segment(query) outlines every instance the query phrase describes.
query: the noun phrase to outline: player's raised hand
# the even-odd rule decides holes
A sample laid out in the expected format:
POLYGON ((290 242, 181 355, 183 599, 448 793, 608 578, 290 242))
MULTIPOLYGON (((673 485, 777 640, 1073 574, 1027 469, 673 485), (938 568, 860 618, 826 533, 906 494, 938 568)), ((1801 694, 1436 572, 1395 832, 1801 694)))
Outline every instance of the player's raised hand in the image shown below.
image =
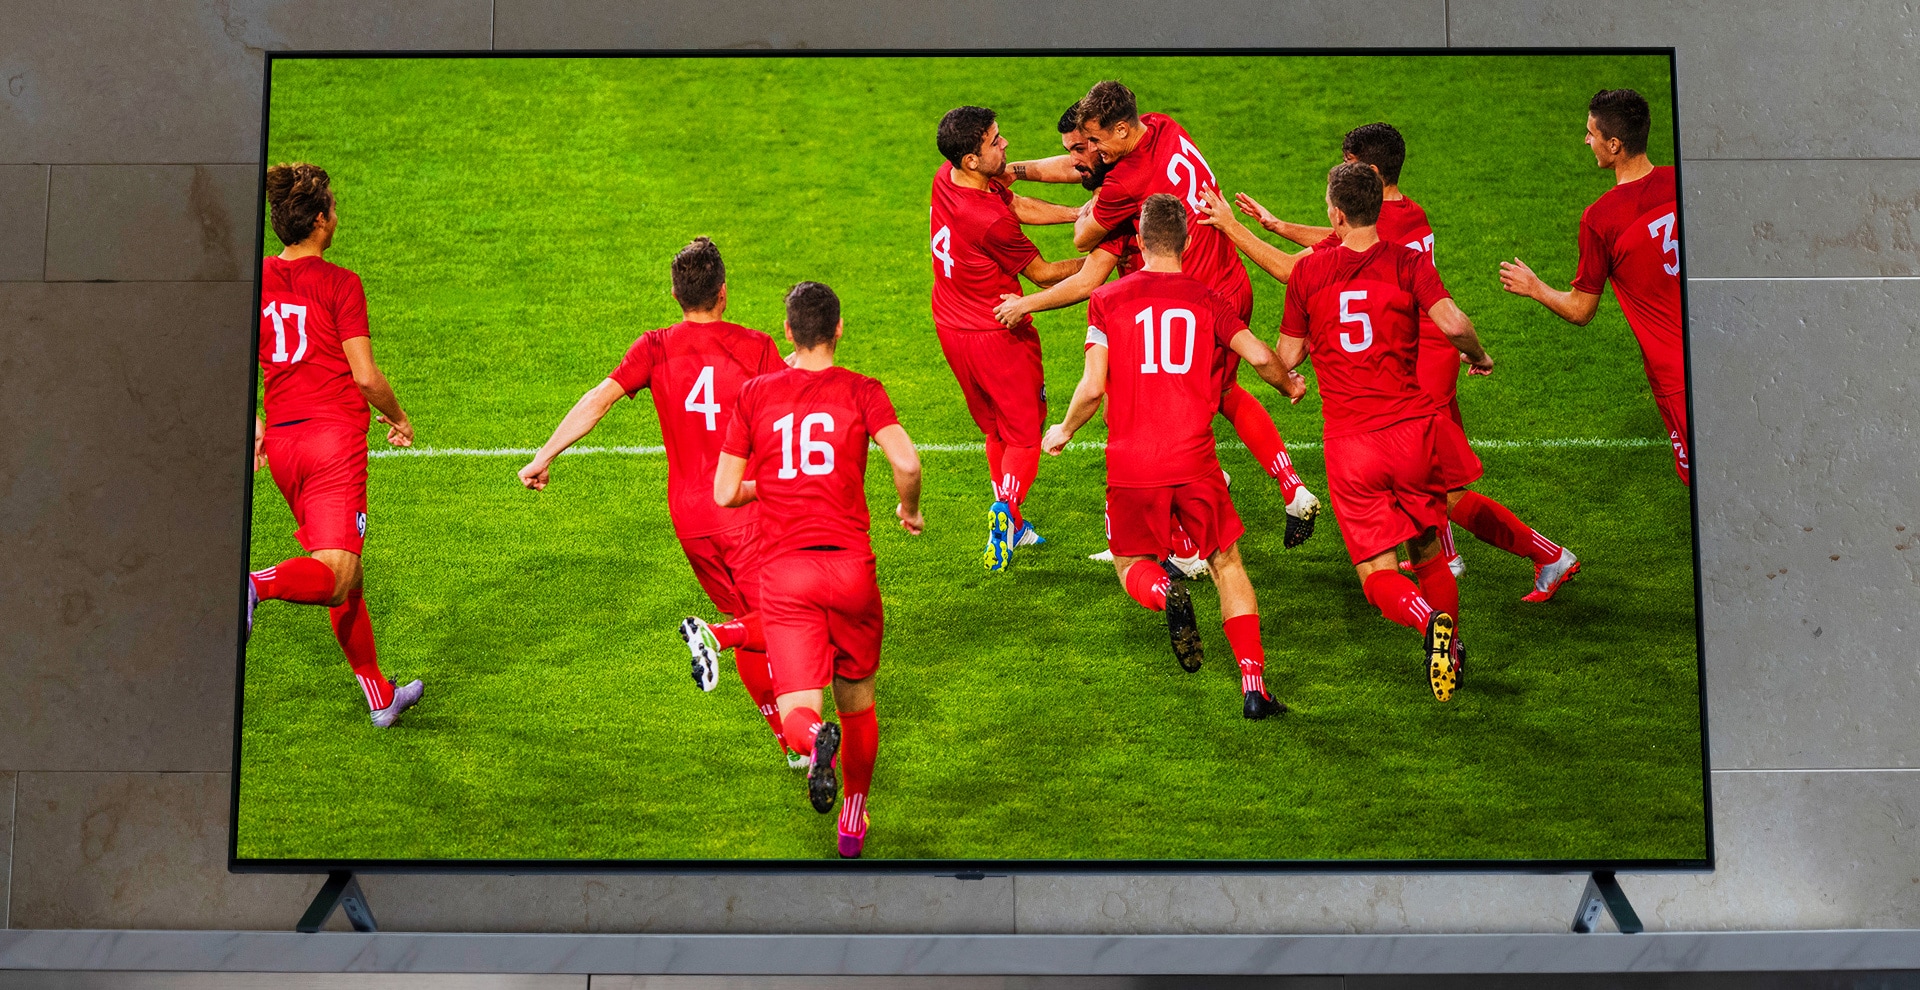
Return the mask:
POLYGON ((1211 226, 1224 227, 1232 223, 1237 223, 1232 214, 1231 209, 1218 191, 1210 188, 1201 189, 1202 204, 1200 210, 1200 223, 1211 226))
POLYGON ((1237 193, 1235 199, 1236 206, 1245 214, 1255 219, 1263 227, 1272 232, 1279 221, 1273 214, 1247 194, 1243 193, 1237 193))
POLYGON ((1541 281, 1529 266, 1516 257, 1510 262, 1501 262, 1500 279, 1505 290, 1511 293, 1534 298, 1542 285, 1541 281))
POLYGON ((387 441, 391 446, 412 447, 414 431, 409 419, 403 416, 397 420, 391 419, 382 413, 376 416, 377 421, 388 426, 387 441))
POLYGON ((1059 456, 1072 438, 1072 433, 1067 431, 1064 422, 1050 426, 1042 441, 1042 449, 1050 455, 1059 456))
POLYGON ((1017 293, 1007 293, 1000 296, 1001 301, 993 310, 994 317, 1005 326, 1011 329, 1019 325, 1020 321, 1028 314, 1021 301, 1024 297, 1017 293))
POLYGON ((925 525, 924 514, 917 512, 910 516, 906 513, 902 504, 896 504, 896 515, 902 527, 912 535, 922 535, 925 525))
POLYGON ((549 483, 549 465, 540 463, 537 459, 519 470, 518 475, 519 480, 526 488, 537 491, 543 490, 549 483))

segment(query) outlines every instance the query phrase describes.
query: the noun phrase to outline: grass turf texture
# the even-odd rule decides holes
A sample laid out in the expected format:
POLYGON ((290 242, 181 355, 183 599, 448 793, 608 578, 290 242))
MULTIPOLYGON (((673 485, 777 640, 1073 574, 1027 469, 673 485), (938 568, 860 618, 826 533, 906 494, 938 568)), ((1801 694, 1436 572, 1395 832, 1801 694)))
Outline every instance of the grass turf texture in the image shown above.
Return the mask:
MULTIPOLYGON (((777 330, 786 286, 819 278, 842 294, 848 328, 840 363, 885 380, 910 434, 926 443, 978 442, 930 327, 926 205, 939 114, 964 102, 996 107, 1016 159, 1054 153, 1058 112, 1097 78, 1119 78, 1192 131, 1222 184, 1296 220, 1323 219, 1324 173, 1348 127, 1385 118, 1408 135, 1404 190, 1430 210, 1441 272, 1501 363, 1495 376, 1461 383, 1470 435, 1520 443, 1570 437, 1646 441, 1624 448, 1486 447, 1483 490, 1583 557, 1584 573, 1550 605, 1523 605, 1530 565, 1461 534, 1466 686, 1445 706, 1427 694, 1415 633, 1389 624, 1364 602, 1332 518, 1304 548, 1282 550, 1278 491, 1241 448, 1222 447, 1249 535, 1241 545, 1261 601, 1271 687, 1295 711, 1277 721, 1246 723, 1211 589, 1195 586, 1209 660, 1194 676, 1172 663, 1160 617, 1133 606, 1107 567, 1084 559, 1101 547, 1102 462, 1092 449, 1045 461, 1028 512, 1051 541, 998 577, 981 572, 987 480, 979 452, 928 451, 925 537, 890 529, 891 484, 877 455, 868 476, 889 632, 878 687, 882 732, 868 858, 1527 859, 1705 856, 1689 515, 1629 332, 1611 300, 1585 329, 1498 290, 1497 261, 1517 254, 1562 286, 1572 277, 1578 212, 1611 182, 1580 143, 1586 98, 1602 87, 1633 85, 1654 103, 1653 160, 1672 162, 1665 59, 1620 57, 1163 58, 344 61, 276 62, 269 158, 318 161, 333 173, 343 221, 331 258, 366 280, 378 355, 428 448, 535 447, 639 332, 675 321, 665 261, 693 235, 713 235, 728 259, 732 320, 777 330)), ((683 614, 711 614, 667 525, 663 456, 584 455, 560 459, 548 492, 525 492, 512 478, 524 456, 375 459, 366 572, 382 664, 396 679, 426 678, 427 698, 392 731, 373 731, 320 609, 264 604, 247 662, 237 837, 241 858, 831 858, 833 818, 812 813, 730 668, 712 696, 693 688, 673 626, 683 614)), ((1325 495, 1316 398, 1291 408, 1246 372, 1242 378, 1270 406, 1310 486, 1325 495)), ((254 483, 253 566, 299 554, 286 506, 263 471, 254 483)), ((1084 306, 1038 317, 1056 403, 1079 376, 1084 306)), ((619 405, 586 445, 658 445, 658 429, 646 399, 619 405)), ((1255 271, 1256 328, 1270 338, 1284 290, 1255 271)), ((1048 258, 1069 253, 1066 228, 1028 228, 1048 258)), ((1077 204, 1082 189, 1023 185, 1020 192, 1077 204)))

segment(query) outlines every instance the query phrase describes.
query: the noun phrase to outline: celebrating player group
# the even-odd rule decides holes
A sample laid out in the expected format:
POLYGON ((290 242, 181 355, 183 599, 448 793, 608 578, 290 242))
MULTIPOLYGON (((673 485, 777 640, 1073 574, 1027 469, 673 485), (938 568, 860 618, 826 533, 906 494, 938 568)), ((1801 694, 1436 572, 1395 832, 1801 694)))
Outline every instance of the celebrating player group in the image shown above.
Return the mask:
MULTIPOLYGON (((1335 520, 1366 602, 1421 636, 1417 667, 1435 700, 1447 702, 1461 685, 1466 643, 1453 526, 1534 564, 1527 602, 1550 602, 1582 568, 1576 555, 1473 486, 1483 474, 1458 397, 1461 376, 1493 375, 1495 359, 1440 277, 1428 214, 1401 190, 1407 143, 1387 122, 1354 127, 1325 179, 1325 223, 1281 220, 1244 191, 1229 200, 1198 140, 1169 115, 1141 111, 1127 86, 1105 80, 1071 103, 1057 123, 1062 155, 1012 162, 994 110, 962 105, 938 120, 930 197, 931 321, 963 404, 982 435, 989 484, 984 569, 1000 574, 1046 543, 1028 507, 1046 454, 1058 455, 1105 409, 1105 491, 1105 552, 1126 595, 1162 615, 1180 669, 1200 671, 1205 656, 1190 581, 1212 579, 1246 720, 1270 720, 1289 710, 1268 688, 1258 602, 1242 553, 1243 521, 1217 454, 1212 419, 1223 416, 1278 489, 1283 547, 1300 547, 1324 515, 1335 520), (1239 382, 1241 364, 1292 404, 1317 388, 1324 422, 1324 504, 1299 473, 1269 407, 1239 382), (1031 314, 1087 303, 1082 374, 1059 420, 1050 424, 1041 343, 1031 314), (1286 288, 1278 331, 1252 327, 1256 286, 1243 259, 1286 288), (1093 195, 1078 209, 1014 193, 1017 182, 1079 184, 1093 195), (1075 256, 1047 260, 1023 227, 1070 224, 1075 256), (1286 251, 1258 235, 1240 217, 1299 247, 1286 251)), ((528 490, 548 488, 557 456, 588 435, 622 398, 651 392, 667 456, 666 503, 676 537, 715 614, 679 623, 695 685, 709 692, 721 681, 725 654, 815 810, 837 814, 837 852, 857 858, 865 846, 880 736, 875 700, 885 626, 865 486, 870 445, 892 471, 898 525, 922 533, 920 457, 884 384, 835 364, 847 323, 833 288, 806 280, 787 292, 781 337, 728 321, 726 267, 714 241, 696 237, 668 266, 682 321, 634 339, 616 368, 579 398, 517 475, 528 490)), ((248 575, 248 630, 260 600, 329 605, 333 629, 379 728, 391 727, 424 693, 420 679, 399 687, 379 670, 362 585, 370 405, 395 446, 411 446, 415 429, 371 355, 366 298, 357 275, 323 260, 340 221, 326 172, 301 162, 268 170, 272 226, 286 250, 265 262, 258 355, 265 384, 254 452, 287 500, 305 553, 248 575)), ((1553 289, 1516 256, 1496 273, 1503 286, 1579 326, 1591 321, 1610 282, 1637 340, 1682 483, 1690 483, 1674 170, 1648 161, 1649 106, 1632 90, 1605 90, 1589 102, 1586 143, 1617 183, 1579 219, 1579 265, 1568 290, 1553 289)))

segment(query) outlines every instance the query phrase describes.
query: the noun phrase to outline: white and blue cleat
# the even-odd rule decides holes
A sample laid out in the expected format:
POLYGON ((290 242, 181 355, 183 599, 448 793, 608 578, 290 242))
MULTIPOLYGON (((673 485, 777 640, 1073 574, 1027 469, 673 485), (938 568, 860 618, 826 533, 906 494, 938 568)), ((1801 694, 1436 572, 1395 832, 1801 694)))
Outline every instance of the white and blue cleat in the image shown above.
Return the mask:
POLYGON ((1007 570, 1011 566, 1014 546, 1011 507, 1004 501, 995 501, 989 509, 989 533, 986 547, 983 553, 983 560, 987 571, 997 573, 1007 570))
POLYGON ((424 689, 423 681, 416 679, 406 685, 395 687, 390 704, 386 708, 372 712, 370 718, 373 725, 379 728, 388 728, 395 724, 403 712, 415 705, 422 697, 424 689))
POLYGON ((1031 522, 1023 519, 1019 527, 1012 536, 1012 543, 1015 549, 1045 544, 1046 540, 1037 531, 1031 522))

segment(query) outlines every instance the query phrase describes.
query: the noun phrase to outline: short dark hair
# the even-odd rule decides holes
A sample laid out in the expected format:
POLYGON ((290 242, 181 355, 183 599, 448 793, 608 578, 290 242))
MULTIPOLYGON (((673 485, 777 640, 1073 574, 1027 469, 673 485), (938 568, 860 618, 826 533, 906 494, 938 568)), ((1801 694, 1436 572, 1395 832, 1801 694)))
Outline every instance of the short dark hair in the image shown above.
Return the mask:
POLYGON ((1186 211, 1178 199, 1171 194, 1159 193, 1148 196, 1143 204, 1138 221, 1138 236, 1142 250, 1162 254, 1178 255, 1183 251, 1187 240, 1186 211))
POLYGON ((303 162, 275 164, 266 171, 266 192, 270 210, 270 222, 278 239, 289 248, 306 240, 311 234, 319 219, 332 211, 334 202, 328 173, 319 166, 303 162))
POLYGON ((835 329, 840 320, 840 302, 836 294, 825 284, 806 280, 792 287, 785 298, 787 327, 795 344, 800 348, 809 349, 833 342, 835 329))
POLYGON ((1065 110, 1057 122, 1058 133, 1065 135, 1079 129, 1080 125, 1081 104, 1077 101, 1065 110))
POLYGON ((1357 227, 1370 226, 1377 223, 1383 199, 1383 182, 1381 176, 1366 164, 1355 162, 1336 165, 1329 173, 1328 193, 1331 204, 1345 214, 1349 225, 1357 227))
POLYGON ((708 237, 702 236, 696 238, 673 257, 671 268, 673 295, 683 309, 691 311, 709 310, 718 302, 720 291, 725 281, 725 268, 719 250, 708 237))
POLYGON ((948 111, 940 122, 937 133, 937 145, 942 155, 956 168, 961 167, 963 158, 969 154, 979 154, 986 134, 997 118, 993 110, 975 106, 961 106, 948 111))
POLYGON ((1091 122, 1107 128, 1121 121, 1138 122, 1137 102, 1134 93, 1119 81, 1107 80, 1095 84, 1078 105, 1080 109, 1079 121, 1083 126, 1091 122))
POLYGON ((1393 185, 1398 183, 1406 155, 1406 146, 1403 136, 1391 124, 1377 122, 1356 127, 1345 135, 1342 146, 1343 153, 1350 155, 1357 161, 1377 168, 1384 184, 1393 185))
POLYGON ((1602 137, 1620 140, 1627 155, 1637 155, 1645 153, 1651 122, 1650 108, 1646 100, 1633 89, 1600 90, 1590 101, 1588 109, 1602 137))

